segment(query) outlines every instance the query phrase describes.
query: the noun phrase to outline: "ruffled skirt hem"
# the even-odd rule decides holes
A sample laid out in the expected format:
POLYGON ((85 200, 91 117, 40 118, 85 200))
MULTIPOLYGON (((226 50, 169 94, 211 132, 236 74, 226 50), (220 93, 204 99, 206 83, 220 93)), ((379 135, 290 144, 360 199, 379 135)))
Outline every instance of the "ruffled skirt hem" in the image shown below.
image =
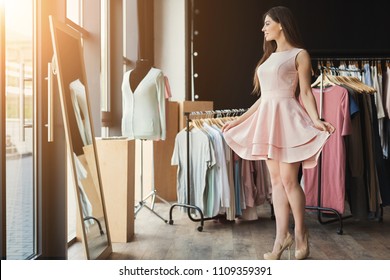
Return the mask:
POLYGON ((302 167, 306 169, 315 167, 319 156, 325 143, 330 135, 328 132, 318 131, 318 134, 314 137, 301 145, 290 147, 278 147, 271 144, 265 144, 255 143, 247 145, 243 145, 236 141, 228 132, 223 133, 225 140, 229 147, 238 155, 242 158, 248 160, 270 160, 270 159, 288 163, 302 162, 302 167))

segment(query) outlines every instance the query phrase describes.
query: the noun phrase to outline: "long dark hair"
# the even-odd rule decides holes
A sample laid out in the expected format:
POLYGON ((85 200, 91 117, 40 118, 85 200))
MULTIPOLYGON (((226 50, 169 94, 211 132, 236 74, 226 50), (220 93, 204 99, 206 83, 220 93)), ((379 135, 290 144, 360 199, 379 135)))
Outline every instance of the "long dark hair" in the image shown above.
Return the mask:
MULTIPOLYGON (((267 15, 272 18, 273 21, 280 23, 287 41, 294 47, 299 48, 303 48, 303 44, 296 21, 290 9, 286 7, 282 6, 277 6, 268 10, 263 16, 263 23, 267 15)), ((256 73, 259 66, 266 60, 267 60, 272 53, 276 51, 277 45, 275 41, 268 41, 264 40, 263 45, 263 55, 256 66, 253 81, 254 88, 252 93, 256 93, 260 95, 260 84, 256 73)))

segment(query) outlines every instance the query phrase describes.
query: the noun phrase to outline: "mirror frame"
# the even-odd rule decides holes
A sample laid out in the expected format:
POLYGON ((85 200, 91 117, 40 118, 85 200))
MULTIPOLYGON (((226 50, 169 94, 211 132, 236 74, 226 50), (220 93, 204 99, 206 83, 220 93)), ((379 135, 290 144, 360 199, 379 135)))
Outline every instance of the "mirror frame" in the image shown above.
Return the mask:
POLYGON ((59 21, 50 15, 49 18, 51 35, 54 54, 54 61, 55 65, 63 119, 68 152, 68 158, 70 161, 73 182, 77 196, 78 215, 82 230, 82 238, 85 254, 87 259, 91 259, 91 255, 89 249, 88 242, 82 209, 82 205, 80 199, 80 193, 78 185, 76 166, 73 155, 72 156, 73 146, 71 134, 71 129, 69 122, 67 106, 65 96, 66 92, 61 69, 62 62, 59 53, 57 33, 59 31, 63 32, 77 40, 78 45, 81 68, 82 80, 85 88, 86 100, 92 138, 93 155, 94 155, 96 167, 96 177, 94 181, 98 184, 97 188, 101 199, 102 209, 105 227, 105 234, 107 237, 107 245, 100 254, 96 256, 96 259, 106 259, 112 252, 112 243, 111 241, 103 191, 100 169, 93 126, 93 121, 91 117, 88 86, 87 83, 83 49, 81 33, 67 25, 59 21))

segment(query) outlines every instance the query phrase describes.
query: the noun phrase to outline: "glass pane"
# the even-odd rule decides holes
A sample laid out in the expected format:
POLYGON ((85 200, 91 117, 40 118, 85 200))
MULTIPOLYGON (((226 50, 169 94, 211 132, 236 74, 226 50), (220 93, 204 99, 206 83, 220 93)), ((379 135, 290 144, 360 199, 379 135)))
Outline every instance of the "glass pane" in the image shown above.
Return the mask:
POLYGON ((35 190, 33 176, 33 89, 33 43, 32 39, 33 25, 33 0, 4 1, 6 30, 6 188, 7 218, 7 259, 28 259, 36 253, 35 216, 36 205, 35 200, 35 190))
POLYGON ((66 15, 68 19, 81 26, 81 19, 80 17, 81 13, 80 9, 81 5, 80 6, 81 0, 66 0, 66 15))

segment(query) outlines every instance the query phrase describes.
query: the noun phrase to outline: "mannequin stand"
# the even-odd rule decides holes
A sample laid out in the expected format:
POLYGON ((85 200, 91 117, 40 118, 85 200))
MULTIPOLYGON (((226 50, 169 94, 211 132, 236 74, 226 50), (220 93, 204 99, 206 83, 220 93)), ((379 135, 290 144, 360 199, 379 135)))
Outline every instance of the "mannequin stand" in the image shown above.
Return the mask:
POLYGON ((154 182, 154 158, 153 156, 152 165, 152 189, 150 193, 145 197, 144 198, 143 191, 143 142, 147 140, 141 139, 140 142, 141 146, 140 153, 141 154, 140 159, 140 166, 141 164, 140 173, 140 200, 136 206, 135 207, 135 217, 142 208, 144 207, 150 211, 166 223, 168 222, 168 221, 158 214, 154 209, 155 201, 156 197, 165 203, 170 204, 169 202, 157 195, 154 182), (147 200, 151 198, 151 206, 147 206, 147 200))

